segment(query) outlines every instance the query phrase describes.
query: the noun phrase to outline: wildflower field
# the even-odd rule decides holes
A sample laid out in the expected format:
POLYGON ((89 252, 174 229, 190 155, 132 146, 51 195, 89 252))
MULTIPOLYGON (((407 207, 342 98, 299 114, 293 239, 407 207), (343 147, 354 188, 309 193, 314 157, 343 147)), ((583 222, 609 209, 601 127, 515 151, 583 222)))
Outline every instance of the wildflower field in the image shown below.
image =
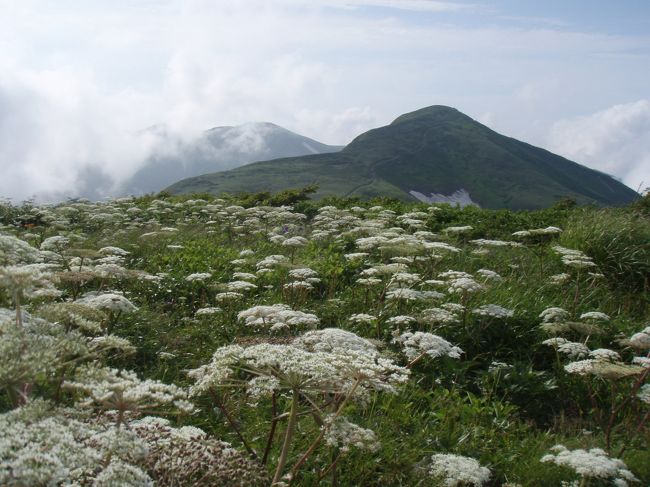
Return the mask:
POLYGON ((650 357, 650 206, 647 198, 621 209, 579 208, 566 203, 533 213, 406 203, 389 200, 305 200, 290 193, 261 200, 245 196, 228 198, 151 196, 100 203, 74 202, 50 206, 0 203, 0 486, 313 486, 603 486, 650 486, 650 357))

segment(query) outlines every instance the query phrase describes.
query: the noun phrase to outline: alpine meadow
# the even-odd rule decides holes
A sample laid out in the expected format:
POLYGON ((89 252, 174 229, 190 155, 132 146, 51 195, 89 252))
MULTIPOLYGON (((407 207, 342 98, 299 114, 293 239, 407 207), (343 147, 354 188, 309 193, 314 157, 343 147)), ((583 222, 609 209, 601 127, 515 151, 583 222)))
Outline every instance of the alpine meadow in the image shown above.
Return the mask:
POLYGON ((48 206, 0 205, 0 306, 0 409, 0 484, 16 486, 84 485, 95 486, 442 485, 446 486, 647 485, 650 480, 647 419, 650 414, 649 352, 650 204, 647 196, 624 208, 579 207, 567 200, 540 211, 492 210, 436 204, 333 198, 312 202, 303 190, 289 190, 264 200, 265 195, 122 198, 105 203, 71 202, 48 206))
POLYGON ((0 487, 650 487, 650 0, 0 0, 0 487))

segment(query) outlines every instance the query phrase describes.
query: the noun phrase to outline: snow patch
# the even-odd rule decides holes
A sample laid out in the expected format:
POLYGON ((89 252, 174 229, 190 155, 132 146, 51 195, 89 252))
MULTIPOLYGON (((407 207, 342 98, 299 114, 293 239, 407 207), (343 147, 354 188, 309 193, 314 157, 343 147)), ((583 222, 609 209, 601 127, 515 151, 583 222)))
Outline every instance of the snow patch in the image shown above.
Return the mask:
POLYGON ((432 193, 428 196, 414 190, 409 191, 410 194, 420 201, 428 203, 448 203, 452 205, 459 205, 461 208, 469 205, 480 206, 471 200, 470 193, 463 188, 457 190, 450 195, 446 195, 437 193, 432 193))

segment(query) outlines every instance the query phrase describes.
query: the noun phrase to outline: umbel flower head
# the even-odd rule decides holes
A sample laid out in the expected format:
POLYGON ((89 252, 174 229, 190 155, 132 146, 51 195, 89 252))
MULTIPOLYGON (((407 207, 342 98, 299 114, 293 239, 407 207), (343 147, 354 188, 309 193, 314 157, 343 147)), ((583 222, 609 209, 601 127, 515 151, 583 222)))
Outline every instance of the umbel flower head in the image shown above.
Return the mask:
POLYGON ((394 339, 394 342, 401 344, 403 348, 404 353, 411 362, 424 355, 434 358, 446 356, 453 358, 458 359, 463 352, 459 347, 454 346, 446 340, 434 334, 417 331, 415 332, 407 332, 394 339))
POLYGON ((569 450, 564 445, 557 445, 551 448, 552 453, 546 455, 541 458, 541 462, 551 463, 572 468, 580 477, 615 481, 616 485, 623 486, 627 485, 627 482, 638 482, 638 480, 628 469, 626 465, 622 460, 614 458, 610 458, 604 450, 597 448, 586 450, 581 449, 569 450))
MULTIPOLYGON (((363 345, 363 339, 353 340, 330 332, 315 334, 305 339, 300 339, 290 345, 283 345, 263 343, 246 347, 235 345, 218 348, 210 363, 188 372, 196 382, 190 394, 197 395, 218 387, 250 387, 249 383, 259 377, 273 377, 274 381, 267 381, 262 384, 267 391, 298 390, 317 393, 348 393, 357 384, 356 391, 361 395, 373 390, 395 393, 398 387, 406 382, 409 374, 408 370, 383 357, 371 346, 363 345), (323 346, 319 346, 317 339, 323 339, 323 346)), ((256 391, 260 386, 257 380, 253 386, 256 391)))
POLYGON ((143 412, 151 411, 165 405, 170 405, 184 412, 193 412, 194 406, 186 400, 187 394, 184 390, 176 386, 152 380, 142 380, 133 372, 88 364, 78 368, 74 381, 65 381, 63 387, 80 393, 87 396, 80 404, 87 406, 96 405, 105 410, 143 412))
POLYGON ((491 474, 490 470, 486 467, 482 467, 478 461, 472 458, 453 454, 434 454, 420 462, 418 466, 418 470, 423 470, 425 474, 433 480, 432 485, 438 485, 448 487, 482 486, 489 481, 491 474))
POLYGON ((238 313, 238 319, 245 322, 246 325, 257 327, 269 328, 271 332, 282 331, 291 329, 306 328, 313 329, 319 325, 320 321, 316 315, 292 309, 288 306, 283 304, 277 304, 273 305, 261 305, 253 307, 238 313))

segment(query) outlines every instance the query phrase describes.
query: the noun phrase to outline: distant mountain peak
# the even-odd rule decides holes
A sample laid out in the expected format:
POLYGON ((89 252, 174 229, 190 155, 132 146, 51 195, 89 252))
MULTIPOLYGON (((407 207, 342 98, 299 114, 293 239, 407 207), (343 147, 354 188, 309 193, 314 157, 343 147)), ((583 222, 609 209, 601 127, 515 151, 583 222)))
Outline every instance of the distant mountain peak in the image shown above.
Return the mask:
POLYGON ((408 200, 442 200, 459 203, 474 203, 487 208, 533 209, 548 206, 566 197, 573 198, 580 204, 622 205, 634 200, 638 194, 610 176, 588 168, 545 150, 497 133, 454 108, 442 105, 433 105, 401 115, 389 125, 373 129, 358 136, 339 153, 319 154, 260 162, 224 172, 208 174, 180 181, 167 189, 172 192, 231 192, 277 191, 315 184, 320 187, 315 197, 330 195, 367 197, 387 196, 408 200))
POLYGON ((217 126, 207 130, 194 140, 188 141, 175 135, 164 125, 155 125, 142 132, 156 134, 160 139, 160 144, 154 147, 152 155, 140 169, 127 181, 123 184, 120 193, 125 194, 140 194, 159 191, 179 179, 196 176, 209 172, 232 169, 255 161, 340 151, 341 147, 328 145, 298 134, 271 122, 249 122, 235 126, 217 126))

